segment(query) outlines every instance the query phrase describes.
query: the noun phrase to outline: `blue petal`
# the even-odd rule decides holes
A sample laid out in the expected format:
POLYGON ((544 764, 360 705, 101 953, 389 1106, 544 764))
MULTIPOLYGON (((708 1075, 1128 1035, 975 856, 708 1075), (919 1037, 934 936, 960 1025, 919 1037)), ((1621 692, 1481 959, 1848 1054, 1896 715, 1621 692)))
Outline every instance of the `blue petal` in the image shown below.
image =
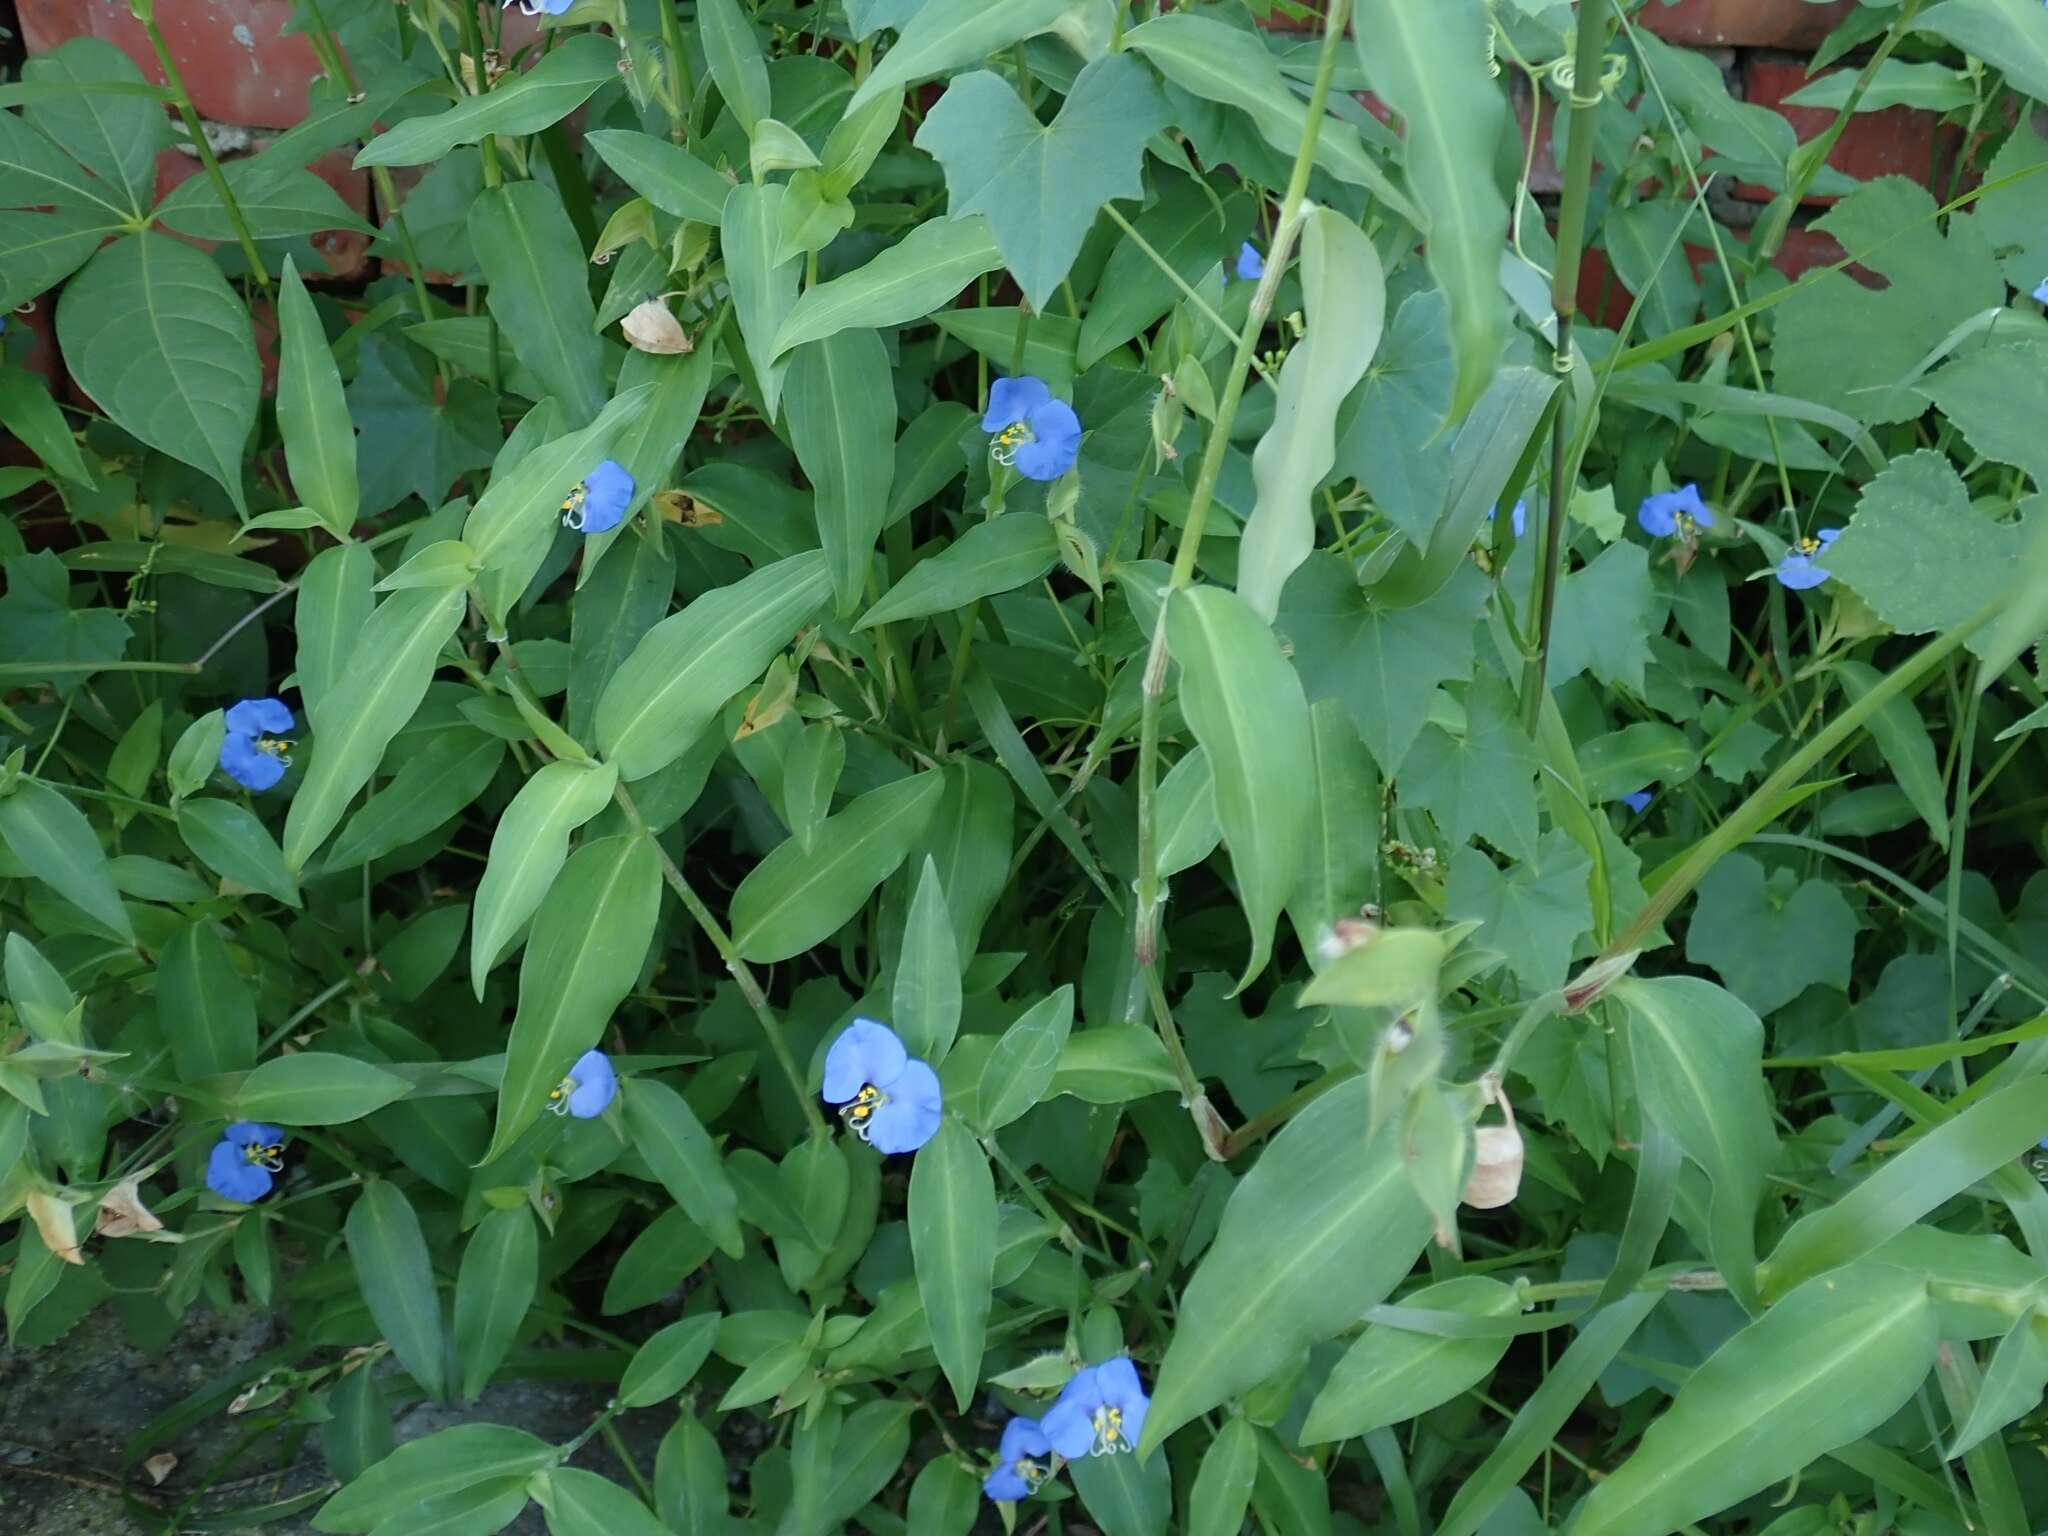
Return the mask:
POLYGON ((984 1495, 993 1502, 1013 1502, 1022 1500, 1030 1496, 1031 1488, 1009 1463, 1005 1462, 989 1473, 983 1484, 984 1495))
POLYGON ((913 1152, 932 1138, 941 1123, 943 1106, 941 1086, 936 1074, 926 1062, 913 1058, 907 1059, 899 1075, 885 1085, 887 1101, 875 1109, 869 1121, 868 1143, 883 1154, 913 1152))
POLYGON ((582 531, 585 535, 605 532, 617 527, 624 518, 636 492, 636 482, 631 474, 613 460, 606 459, 590 472, 583 482, 585 493, 582 531))
POLYGON ((1518 499, 1511 512, 1511 524, 1514 534, 1518 539, 1524 537, 1526 532, 1526 504, 1525 500, 1518 499))
POLYGON ((587 1119, 596 1117, 611 1103, 617 1092, 616 1074, 604 1052, 590 1050, 578 1059, 570 1074, 577 1085, 568 1098, 568 1111, 573 1117, 587 1119))
POLYGON ((1820 586, 1830 579, 1831 572, 1813 563, 1811 557, 1801 554, 1787 554, 1775 570, 1776 579, 1785 587, 1792 590, 1807 590, 1820 586))
POLYGON ((1668 504, 1665 495, 1654 495, 1643 499, 1637 513, 1639 525, 1653 537, 1668 537, 1676 531, 1676 521, 1674 513, 1668 504))
POLYGON ((1018 446, 1013 463, 1021 475, 1034 480, 1047 481, 1059 479, 1075 462, 1081 435, 1081 425, 1072 407, 1063 401, 1049 400, 1032 411, 1028 422, 1034 441, 1018 446))
POLYGON ((282 701, 275 698, 254 698, 240 701, 224 712, 227 731, 248 736, 280 735, 291 730, 296 722, 293 713, 282 701))
POLYGON ((2048 304, 2048 279, 2044 279, 2042 283, 2033 291, 2032 297, 2037 301, 2048 304))
POLYGON ((999 379, 991 386, 989 405, 980 425, 985 432, 997 432, 1023 421, 1034 411, 1050 399, 1050 389, 1044 381, 1034 376, 1024 375, 1010 378, 999 379))
POLYGON ((1141 1412, 1149 1403, 1149 1398, 1144 1392, 1134 1364, 1128 1357, 1117 1356, 1095 1367, 1096 1386, 1105 1404, 1128 1414, 1135 1409, 1141 1412))
POLYGON ((286 1139, 286 1133, 279 1127, 265 1123, 238 1121, 230 1124, 223 1134, 225 1140, 238 1146, 282 1144, 286 1139))
MULTIPOLYGON (((1814 536, 1823 547, 1830 545, 1839 537, 1842 530, 1838 528, 1823 528, 1816 531, 1814 536)), ((2044 0, 2047 4, 2048 0, 2044 0)))
MULTIPOLYGON (((1063 1392, 1061 1399, 1041 1418, 1040 1425, 1053 1449, 1068 1460, 1078 1460, 1090 1454, 1094 1442, 1093 1411, 1099 1404, 1077 1395, 1071 1399, 1063 1392)), ((1092 1377, 1092 1372, 1082 1372, 1083 1376, 1092 1377)))
POLYGON ((1049 1454, 1052 1446, 1037 1420, 1021 1416, 1014 1416, 1008 1421, 1001 1435, 998 1450, 999 1459, 1006 1465, 1022 1457, 1036 1458, 1049 1454))
POLYGON ((1652 798, 1652 791, 1646 789, 1621 796, 1620 802, 1632 812, 1639 814, 1647 807, 1652 798))
POLYGON ((864 1084, 885 1088, 903 1074, 908 1054, 900 1038, 887 1026, 865 1018, 856 1018, 835 1040, 827 1053, 821 1095, 829 1103, 847 1103, 857 1096, 864 1084))
POLYGON ((1264 276, 1265 268, 1262 255, 1250 241, 1242 242, 1236 261, 1235 268, 1237 277, 1241 279, 1258 279, 1264 276))
POLYGON ((215 1144, 209 1156, 206 1174, 207 1187, 226 1198, 250 1204, 268 1194, 275 1179, 267 1168, 247 1161, 240 1147, 231 1141, 225 1139, 215 1144))
POLYGON ((219 756, 219 766, 229 777, 251 790, 262 791, 274 787, 285 776, 286 768, 281 758, 257 748, 251 736, 237 732, 231 732, 224 737, 219 756))

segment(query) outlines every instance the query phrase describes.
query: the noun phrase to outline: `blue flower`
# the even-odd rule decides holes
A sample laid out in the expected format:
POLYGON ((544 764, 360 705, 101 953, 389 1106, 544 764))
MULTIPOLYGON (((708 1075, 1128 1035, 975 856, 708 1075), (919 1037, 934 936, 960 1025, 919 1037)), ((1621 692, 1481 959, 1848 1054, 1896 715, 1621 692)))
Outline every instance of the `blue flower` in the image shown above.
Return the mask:
POLYGON ((1652 791, 1647 789, 1620 796, 1620 803, 1627 807, 1632 813, 1640 814, 1650 804, 1652 797, 1652 791))
POLYGON ((1264 276, 1265 267, 1262 255, 1252 243, 1247 241, 1242 243, 1235 264, 1235 274, 1240 279, 1259 279, 1264 276))
MULTIPOLYGON (((1518 539, 1525 536, 1526 526, 1526 501, 1519 498, 1511 510, 1511 524, 1514 534, 1518 539)), ((1488 520, 1493 521, 1497 515, 1497 505, 1489 509, 1488 520)))
MULTIPOLYGON (((530 16, 545 14, 551 16, 558 16, 564 13, 574 4, 576 0, 518 0, 523 14, 530 16)), ((501 8, 509 7, 514 0, 502 0, 501 8)))
POLYGON ((1774 570, 1776 579, 1790 590, 1807 590, 1821 585, 1830 579, 1831 572, 1814 563, 1814 558, 1837 538, 1841 530, 1836 528, 1822 528, 1813 535, 1796 540, 1774 570))
POLYGON ((602 533, 617 527, 624 518, 636 492, 636 483, 632 475, 614 460, 606 459, 594 468, 565 498, 561 507, 563 525, 574 532, 586 534, 602 533))
MULTIPOLYGON (((2037 301, 2048 304, 2048 278, 2044 278, 2042 282, 2033 292, 2032 297, 2037 301)), ((2048 4, 2048 0, 2044 0, 2044 4, 2048 4)))
POLYGON ((580 1119, 596 1118, 610 1104, 617 1092, 617 1078, 608 1058, 603 1052, 594 1049, 585 1052, 576 1062, 568 1075, 548 1094, 548 1109, 558 1115, 568 1114, 580 1119))
POLYGON ((291 762, 290 751, 293 743, 280 735, 294 727, 294 716, 289 707, 275 697, 242 700, 225 712, 226 733, 218 756, 221 769, 237 782, 254 791, 270 790, 282 779, 291 762))
POLYGON ((884 1154, 915 1151, 935 1134, 942 1116, 942 1092, 935 1071, 924 1061, 909 1057, 901 1039, 886 1025, 859 1017, 832 1043, 826 1058, 821 1097, 841 1107, 841 1114, 851 1131, 884 1154))
POLYGON ((1038 1421, 1019 1416, 1011 1418, 1002 1432, 998 1451, 999 1463, 983 1482, 984 1491, 989 1500, 1001 1502, 1018 1501, 1035 1492, 1049 1474, 1051 1467, 1039 1459, 1050 1456, 1052 1448, 1038 1421))
POLYGON ((1690 538, 1696 527, 1713 527, 1716 521, 1701 499, 1696 484, 1688 483, 1679 489, 1646 497, 1639 506, 1638 521, 1644 530, 1655 537, 1679 536, 1690 538))
POLYGON ((273 1186, 276 1174, 281 1171, 285 1133, 281 1128, 263 1123, 240 1121, 231 1123, 209 1155, 206 1176, 207 1186, 222 1197, 249 1204, 265 1196, 273 1186))
POLYGON ((1126 1357, 1116 1357, 1095 1367, 1085 1368, 1072 1378, 1039 1424, 1053 1448, 1069 1460, 1134 1450, 1140 1440, 1150 1399, 1143 1389, 1133 1363, 1126 1357))
POLYGON ((1056 480, 1072 466, 1076 457, 1082 428, 1071 405, 1052 398, 1046 382, 1032 375, 997 380, 991 388, 989 407, 981 423, 982 430, 996 434, 991 453, 999 463, 1012 464, 1024 477, 1042 481, 1056 480))

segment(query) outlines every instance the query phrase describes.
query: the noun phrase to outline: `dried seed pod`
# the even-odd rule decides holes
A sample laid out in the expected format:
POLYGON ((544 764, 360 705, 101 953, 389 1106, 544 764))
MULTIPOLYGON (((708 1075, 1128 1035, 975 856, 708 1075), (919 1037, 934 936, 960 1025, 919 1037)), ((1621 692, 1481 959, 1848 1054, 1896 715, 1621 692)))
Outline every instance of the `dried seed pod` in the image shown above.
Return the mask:
POLYGON ((661 299, 649 297, 624 316, 621 326, 626 339, 636 350, 661 355, 688 354, 694 350, 694 343, 661 299))
POLYGON ((1497 1126, 1482 1126, 1475 1129, 1474 1161, 1460 1202, 1475 1209, 1496 1209, 1511 1203, 1518 1193, 1524 1165, 1524 1149, 1510 1103, 1500 1082, 1489 1075, 1480 1083, 1483 1095, 1500 1106, 1505 1122, 1497 1126))

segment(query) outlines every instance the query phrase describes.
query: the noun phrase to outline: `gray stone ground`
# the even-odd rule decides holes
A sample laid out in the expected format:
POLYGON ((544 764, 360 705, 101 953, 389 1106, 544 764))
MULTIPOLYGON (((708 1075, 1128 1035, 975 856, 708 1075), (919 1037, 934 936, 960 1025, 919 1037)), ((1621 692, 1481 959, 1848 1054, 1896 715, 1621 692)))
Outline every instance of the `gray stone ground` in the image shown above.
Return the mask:
MULTIPOLYGON (((32 1352, 0 1348, 0 1532, 7 1536, 158 1536, 165 1523, 138 1517, 123 1501, 119 1466, 131 1437, 206 1382, 277 1343, 268 1316, 251 1311, 223 1318, 196 1306, 168 1348, 154 1357, 129 1346, 118 1324, 103 1311, 87 1319, 56 1345, 32 1352)), ((605 1398, 600 1390, 579 1384, 512 1384, 494 1387, 470 1407, 419 1405, 399 1414, 395 1430, 401 1442, 474 1418, 522 1426, 547 1439, 568 1440, 584 1429, 605 1398)), ((326 1484, 328 1478, 316 1436, 308 1435, 293 1454, 282 1430, 265 1436, 202 1510, 269 1503, 326 1484)), ((151 1488, 139 1472, 131 1474, 130 1489, 157 1507, 174 1511, 198 1491, 201 1469, 234 1443, 240 1429, 217 1417, 169 1438, 159 1449, 177 1453, 180 1462, 160 1487, 151 1488)), ((650 1411, 621 1417, 620 1432, 646 1475, 651 1476, 656 1446, 671 1420, 668 1411, 650 1411)), ((614 1477, 622 1474, 601 1439, 592 1441, 575 1460, 614 1477)), ((313 1529, 302 1515, 261 1528, 278 1536, 301 1536, 313 1529)), ((537 1507, 508 1529, 516 1536, 538 1536, 544 1529, 537 1507)))

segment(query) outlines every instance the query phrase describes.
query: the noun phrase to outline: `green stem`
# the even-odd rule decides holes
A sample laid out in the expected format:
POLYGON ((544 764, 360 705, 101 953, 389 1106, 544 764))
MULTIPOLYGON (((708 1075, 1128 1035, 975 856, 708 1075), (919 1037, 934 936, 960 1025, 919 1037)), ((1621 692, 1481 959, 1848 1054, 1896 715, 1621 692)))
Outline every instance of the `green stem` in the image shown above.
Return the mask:
POLYGON ((229 183, 207 139, 178 66, 155 17, 153 0, 131 0, 131 9, 144 26, 196 152, 217 193, 257 285, 267 298, 271 288, 270 278, 229 183))
POLYGON ((759 1023, 780 1068, 813 1134, 826 1135, 830 1130, 815 1099, 807 1092, 803 1075, 798 1068, 779 1020, 752 970, 740 957, 729 934, 695 891, 677 865, 647 827, 630 794, 622 783, 614 789, 614 798, 635 832, 647 838, 654 848, 666 882, 721 957, 759 1023))
POLYGON ((1567 146, 1552 283, 1552 302, 1555 318, 1554 367, 1559 377, 1560 398, 1552 423, 1551 473, 1543 547, 1531 606, 1535 619, 1535 650, 1525 663, 1521 703, 1525 726, 1533 736, 1540 716, 1557 589, 1562 569, 1570 489, 1567 482, 1571 435, 1570 371, 1572 366, 1572 333, 1585 235, 1597 111, 1602 99, 1600 80, 1613 0, 1582 0, 1578 20, 1567 146))
POLYGON ((615 1457, 628 1473, 642 1500, 651 1508, 656 1503, 655 1494, 638 1465, 614 1423, 608 1417, 600 1422, 600 1434, 615 1457))
MULTIPOLYGON (((1224 317, 1208 303, 1117 209, 1112 201, 1103 205, 1103 212, 1118 226, 1124 237, 1147 257, 1181 294, 1184 300, 1223 334, 1235 340, 1238 334, 1224 317)), ((1262 360, 1254 354, 1250 365, 1263 378, 1277 387, 1277 382, 1262 360)))
POLYGON ((675 102, 671 110, 671 138, 680 145, 686 142, 689 132, 689 116, 695 92, 683 41, 675 0, 660 0, 661 24, 669 92, 675 102))
POLYGON ((1044 1195, 1014 1163, 993 1134, 978 1138, 986 1153, 1002 1169, 1019 1191, 1049 1225, 1058 1241, 1071 1251, 1079 1251, 1080 1241, 1067 1222, 1050 1203, 1044 1195))
POLYGON ((1155 622, 1142 681, 1138 779, 1138 879, 1133 943, 1136 966, 1141 975, 1157 964, 1161 884, 1157 867, 1157 811, 1155 799, 1160 722, 1167 663, 1167 620, 1173 594, 1188 586, 1230 440, 1230 433, 1261 334, 1290 257, 1351 0, 1329 0, 1317 70, 1307 106, 1305 130, 1296 155, 1264 277, 1254 293, 1201 462, 1167 586, 1155 622))

